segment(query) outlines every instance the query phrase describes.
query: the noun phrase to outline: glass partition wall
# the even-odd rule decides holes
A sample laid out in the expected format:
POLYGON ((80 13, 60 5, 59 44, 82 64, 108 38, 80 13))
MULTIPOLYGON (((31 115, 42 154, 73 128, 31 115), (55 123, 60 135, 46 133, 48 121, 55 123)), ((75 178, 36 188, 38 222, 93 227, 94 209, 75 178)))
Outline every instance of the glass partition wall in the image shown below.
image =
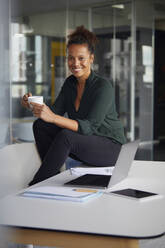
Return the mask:
POLYGON ((144 6, 144 2, 140 2, 131 1, 126 3, 107 5, 101 8, 97 7, 93 9, 93 27, 95 31, 100 39, 100 43, 97 54, 96 66, 99 72, 105 76, 111 79, 114 85, 116 93, 116 104, 119 115, 124 125, 127 139, 132 140, 139 138, 143 141, 151 141, 153 138, 152 128, 153 129, 152 117, 153 109, 153 77, 152 73, 153 69, 153 52, 152 48, 153 26, 153 14, 150 17, 146 16, 145 9, 150 7, 151 12, 151 6, 144 6), (96 25, 96 18, 100 18, 101 21, 96 25), (141 13, 144 13, 143 20, 141 20, 142 17, 141 13))
POLYGON ((4 147, 10 143, 10 93, 10 89, 9 68, 9 5, 10 5, 8 0, 0 0, 0 35, 1 33, 0 40, 0 91, 0 148, 4 147))
POLYGON ((153 5, 152 1, 133 0, 127 1, 119 1, 118 0, 104 2, 92 1, 92 4, 84 5, 80 2, 79 6, 72 1, 66 1, 67 5, 62 8, 57 10, 52 8, 52 11, 41 13, 20 13, 13 16, 11 25, 12 77, 12 119, 13 141, 33 141, 32 126, 34 118, 31 112, 24 109, 20 104, 20 99, 25 92, 30 91, 34 95, 43 95, 45 103, 49 104, 53 103, 58 94, 61 87, 68 72, 65 61, 66 51, 66 43, 67 35, 78 26, 82 25, 96 33, 99 39, 98 45, 96 49, 95 59, 93 69, 103 76, 111 80, 115 89, 117 111, 125 129, 125 134, 128 141, 140 138, 145 150, 144 159, 152 159, 153 123, 153 40, 154 22, 153 5))
POLYGON ((116 97, 116 105, 119 116, 122 121, 125 128, 125 133, 128 140, 134 140, 135 136, 134 131, 134 126, 135 125, 131 126, 132 120, 134 121, 134 102, 135 101, 131 102, 131 98, 132 94, 134 99, 134 91, 132 91, 132 86, 135 82, 133 81, 131 67, 134 60, 132 62, 132 52, 134 53, 136 51, 132 51, 132 47, 135 41, 133 38, 133 33, 131 29, 131 19, 132 9, 132 5, 131 1, 126 3, 118 4, 105 4, 105 6, 97 6, 92 9, 92 26, 99 39, 99 44, 96 53, 95 67, 98 72, 107 78, 111 80, 115 89, 116 97))
POLYGON ((153 75, 154 67, 154 8, 153 1, 143 1, 139 0, 141 1, 136 1, 135 7, 136 17, 136 55, 135 80, 135 90, 137 98, 136 97, 137 102, 138 100, 137 107, 135 103, 135 113, 137 133, 138 137, 141 139, 142 143, 141 147, 143 148, 141 158, 149 160, 153 160, 154 138, 154 93, 154 73, 153 75))
MULTIPOLYGON (((19 15, 14 16, 11 25, 11 58, 12 62, 11 71, 12 71, 11 76, 12 83, 11 87, 12 97, 12 126, 13 142, 20 142, 24 141, 27 142, 34 141, 32 130, 32 125, 35 118, 33 117, 32 112, 22 107, 20 103, 21 98, 25 93, 30 92, 34 95, 43 95, 45 104, 52 104, 57 96, 66 76, 66 66, 65 62, 66 46, 66 6, 63 6, 63 10, 33 14, 29 14, 28 16, 24 16, 23 10, 19 11, 19 15)), ((13 0, 12 4, 14 4, 13 0)))

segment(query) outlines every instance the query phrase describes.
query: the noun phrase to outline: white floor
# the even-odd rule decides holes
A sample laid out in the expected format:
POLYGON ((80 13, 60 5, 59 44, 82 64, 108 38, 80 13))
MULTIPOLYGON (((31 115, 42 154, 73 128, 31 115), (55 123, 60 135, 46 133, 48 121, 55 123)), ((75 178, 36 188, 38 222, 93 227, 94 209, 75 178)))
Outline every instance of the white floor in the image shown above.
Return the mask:
POLYGON ((139 242, 139 248, 165 248, 165 235, 162 236, 158 238, 151 239, 147 239, 141 240, 139 242))

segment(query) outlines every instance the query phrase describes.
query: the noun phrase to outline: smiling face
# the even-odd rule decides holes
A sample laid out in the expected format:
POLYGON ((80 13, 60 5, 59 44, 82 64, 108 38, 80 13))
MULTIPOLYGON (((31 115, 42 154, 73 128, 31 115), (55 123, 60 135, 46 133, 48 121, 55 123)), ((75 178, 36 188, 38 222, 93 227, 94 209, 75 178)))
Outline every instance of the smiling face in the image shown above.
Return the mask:
POLYGON ((69 69, 74 76, 79 80, 85 80, 89 77, 91 70, 91 64, 92 64, 94 59, 94 55, 89 52, 88 47, 86 44, 73 44, 68 47, 68 65, 69 69))

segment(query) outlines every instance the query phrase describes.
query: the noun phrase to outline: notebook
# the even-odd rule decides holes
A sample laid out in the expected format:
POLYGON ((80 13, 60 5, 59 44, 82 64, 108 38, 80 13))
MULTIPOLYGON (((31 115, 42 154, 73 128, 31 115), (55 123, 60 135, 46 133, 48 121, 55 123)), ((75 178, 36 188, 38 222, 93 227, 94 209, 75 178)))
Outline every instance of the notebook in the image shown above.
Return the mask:
POLYGON ((133 161, 140 142, 139 140, 135 140, 137 141, 130 142, 123 145, 122 146, 116 163, 112 175, 104 175, 86 174, 76 178, 76 179, 67 182, 63 185, 68 186, 83 187, 88 188, 105 189, 110 188, 121 181, 127 177, 129 171, 133 161))

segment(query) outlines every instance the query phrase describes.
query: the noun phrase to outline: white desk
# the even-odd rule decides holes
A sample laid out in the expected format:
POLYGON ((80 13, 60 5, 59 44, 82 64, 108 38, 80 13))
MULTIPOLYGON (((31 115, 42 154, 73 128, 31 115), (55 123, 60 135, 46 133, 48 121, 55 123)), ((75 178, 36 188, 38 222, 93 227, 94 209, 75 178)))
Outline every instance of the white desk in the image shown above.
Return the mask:
MULTIPOLYGON (((66 231, 84 234, 93 234, 111 236, 135 238, 145 238, 154 237, 163 234, 165 231, 165 198, 162 198, 150 201, 140 202, 105 194, 100 197, 85 203, 80 203, 52 200, 23 198, 15 195, 8 197, 1 202, 1 212, 2 214, 0 224, 12 226, 23 227, 52 230, 57 231, 66 231)), ((128 177, 113 188, 116 189, 127 187, 132 187, 144 190, 148 190, 165 195, 165 162, 134 161, 128 177)), ((49 179, 37 185, 45 185, 62 184, 69 179, 73 178, 67 170, 57 176, 49 179)))

